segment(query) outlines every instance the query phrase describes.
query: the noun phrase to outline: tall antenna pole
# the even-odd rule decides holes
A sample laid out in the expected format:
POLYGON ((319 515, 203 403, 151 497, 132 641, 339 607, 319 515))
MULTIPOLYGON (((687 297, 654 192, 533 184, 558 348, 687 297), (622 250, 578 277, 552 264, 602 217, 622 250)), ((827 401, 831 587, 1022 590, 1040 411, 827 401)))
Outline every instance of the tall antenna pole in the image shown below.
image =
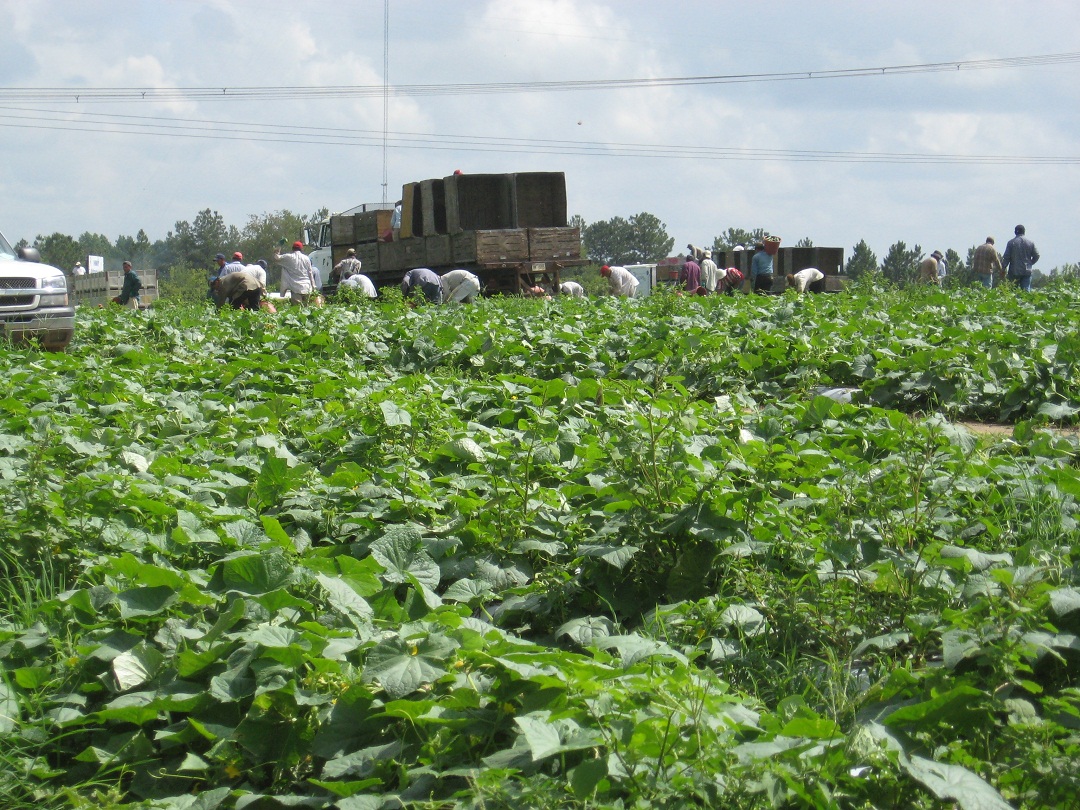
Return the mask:
POLYGON ((382 153, 382 203, 386 204, 388 200, 388 181, 387 148, 389 112, 389 0, 384 0, 384 31, 383 54, 383 130, 382 153))

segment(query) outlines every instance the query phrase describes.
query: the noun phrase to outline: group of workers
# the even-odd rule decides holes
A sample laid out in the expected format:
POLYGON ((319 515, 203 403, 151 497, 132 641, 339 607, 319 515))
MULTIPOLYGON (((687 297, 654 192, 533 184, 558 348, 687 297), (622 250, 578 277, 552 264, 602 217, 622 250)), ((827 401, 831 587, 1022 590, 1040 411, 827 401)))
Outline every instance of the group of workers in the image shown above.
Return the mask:
MULTIPOLYGON (((972 269, 977 280, 989 290, 1006 278, 1022 290, 1030 291, 1034 265, 1040 258, 1039 252, 1032 241, 1026 235, 1026 227, 1020 224, 1014 227, 1014 238, 1007 243, 1004 254, 998 255, 993 236, 988 236, 983 244, 975 248, 972 258, 972 269)), ((936 249, 918 265, 918 277, 920 282, 940 285, 947 275, 948 269, 943 254, 936 249)))

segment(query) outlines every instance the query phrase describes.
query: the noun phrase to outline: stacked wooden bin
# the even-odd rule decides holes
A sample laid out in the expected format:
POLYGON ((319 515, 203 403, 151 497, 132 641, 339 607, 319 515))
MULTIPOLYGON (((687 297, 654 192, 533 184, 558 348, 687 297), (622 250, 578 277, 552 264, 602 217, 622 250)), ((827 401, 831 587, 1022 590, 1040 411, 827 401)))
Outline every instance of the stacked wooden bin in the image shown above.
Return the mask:
POLYGON ((380 265, 379 240, 387 237, 391 229, 392 210, 380 209, 366 210, 331 217, 331 233, 332 267, 344 259, 350 248, 355 250, 356 256, 362 263, 363 271, 374 280, 378 277, 380 265))
MULTIPOLYGON (((427 266, 439 272, 455 267, 466 267, 479 275, 487 292, 519 293, 523 286, 541 282, 550 286, 558 283, 558 268, 581 263, 580 231, 567 226, 565 174, 539 172, 508 174, 463 174, 405 184, 402 193, 402 223, 397 241, 379 243, 376 284, 396 283, 408 269, 427 266)), ((362 258, 365 268, 372 267, 362 258)))

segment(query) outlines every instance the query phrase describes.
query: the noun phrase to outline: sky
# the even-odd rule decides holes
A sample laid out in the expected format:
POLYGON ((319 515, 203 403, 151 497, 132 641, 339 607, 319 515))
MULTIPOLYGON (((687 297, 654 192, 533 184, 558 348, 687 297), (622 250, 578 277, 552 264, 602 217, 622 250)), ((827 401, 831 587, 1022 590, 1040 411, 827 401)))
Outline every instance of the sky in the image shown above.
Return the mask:
POLYGON ((846 251, 863 239, 881 260, 894 242, 961 253, 992 235, 1001 249, 1021 222, 1041 253, 1040 270, 1080 261, 1080 4, 1072 0, 779 0, 772 2, 601 0, 390 0, 388 29, 382 0, 0 0, 0 229, 12 243, 53 233, 134 236, 141 228, 153 242, 210 208, 241 229, 251 217, 286 209, 301 215, 399 198, 402 184, 453 173, 565 171, 569 212, 591 222, 649 212, 664 222, 677 250, 688 243, 706 245, 729 228, 764 229, 792 245, 802 238, 846 251), (719 76, 701 83, 656 81, 719 76))

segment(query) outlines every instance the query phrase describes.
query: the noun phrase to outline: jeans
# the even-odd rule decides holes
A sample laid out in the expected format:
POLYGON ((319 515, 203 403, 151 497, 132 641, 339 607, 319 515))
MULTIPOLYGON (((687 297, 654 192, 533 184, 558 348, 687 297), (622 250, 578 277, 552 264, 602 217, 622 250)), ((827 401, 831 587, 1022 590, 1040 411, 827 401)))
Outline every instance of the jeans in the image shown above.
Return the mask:
POLYGON ((1031 290, 1031 285, 1032 275, 1028 274, 1023 276, 1016 276, 1010 275, 1009 278, 1012 282, 1022 290, 1028 292, 1031 290))
POLYGON ((985 274, 981 274, 977 274, 978 279, 985 288, 990 289, 993 287, 993 273, 985 274))

